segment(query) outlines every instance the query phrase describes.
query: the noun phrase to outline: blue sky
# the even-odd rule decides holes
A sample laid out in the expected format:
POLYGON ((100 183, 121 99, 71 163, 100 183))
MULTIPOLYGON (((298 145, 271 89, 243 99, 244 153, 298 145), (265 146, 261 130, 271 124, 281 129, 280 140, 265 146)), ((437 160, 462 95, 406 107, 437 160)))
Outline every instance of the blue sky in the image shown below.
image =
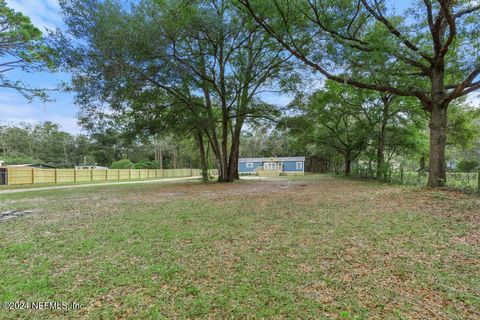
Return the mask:
MULTIPOLYGON (((8 124, 22 122, 32 123, 49 120, 61 125, 63 130, 73 133, 77 133, 81 132, 81 128, 77 124, 76 116, 78 110, 73 101, 73 94, 58 92, 51 93, 50 96, 55 102, 43 103, 39 100, 35 100, 30 103, 13 90, 4 89, 0 88, 0 124, 8 124)), ((63 26, 59 5, 57 0, 6 0, 7 4, 12 8, 30 17, 33 23, 43 31, 63 26)), ((8 77, 13 80, 20 79, 33 86, 47 88, 53 88, 59 83, 70 79, 69 74, 59 73, 44 73, 30 74, 15 70, 8 73, 8 77)), ((286 96, 267 94, 262 97, 268 102, 282 105, 286 104, 290 100, 286 96)), ((393 2, 396 9, 403 10, 410 1, 393 2)), ((480 100, 478 92, 471 100, 474 104, 480 107, 480 100)))
MULTIPOLYGON (((29 102, 13 90, 0 88, 0 123, 5 124, 23 122, 34 123, 40 121, 50 120, 61 125, 62 129, 74 133, 78 133, 81 129, 77 126, 76 115, 78 111, 73 102, 73 95, 60 92, 49 93, 54 102, 43 103, 37 99, 29 103, 29 102)), ((43 31, 47 28, 53 29, 57 27, 62 27, 62 21, 57 0, 6 0, 9 7, 21 12, 30 17, 33 23, 43 31)), ((60 82, 69 80, 69 75, 60 73, 26 73, 19 70, 13 70, 8 73, 8 77, 13 80, 19 79, 35 87, 49 88, 53 88, 60 82)))

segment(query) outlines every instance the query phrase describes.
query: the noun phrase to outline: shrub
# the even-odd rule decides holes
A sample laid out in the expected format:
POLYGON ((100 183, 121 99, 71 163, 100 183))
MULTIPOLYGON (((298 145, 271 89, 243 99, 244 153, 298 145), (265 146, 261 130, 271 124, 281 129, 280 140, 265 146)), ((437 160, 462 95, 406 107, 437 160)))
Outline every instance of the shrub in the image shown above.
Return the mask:
POLYGON ((478 160, 463 160, 459 162, 457 166, 457 170, 461 172, 472 172, 480 168, 480 164, 478 160))
POLYGON ((128 159, 121 159, 123 160, 116 161, 112 163, 111 168, 112 169, 129 169, 133 168, 133 163, 128 159))
POLYGON ((155 161, 146 160, 142 160, 140 161, 134 165, 134 168, 137 169, 159 169, 160 167, 160 163, 155 161))

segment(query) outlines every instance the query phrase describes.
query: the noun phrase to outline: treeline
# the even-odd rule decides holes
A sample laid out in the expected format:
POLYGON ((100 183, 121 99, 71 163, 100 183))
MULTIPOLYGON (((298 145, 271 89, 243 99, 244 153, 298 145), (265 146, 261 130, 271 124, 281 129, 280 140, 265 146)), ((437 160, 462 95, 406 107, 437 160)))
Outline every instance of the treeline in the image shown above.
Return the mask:
MULTIPOLYGON (((306 155, 306 170, 317 172, 334 172, 338 174, 348 174, 352 167, 367 169, 381 180, 389 169, 397 169, 401 166, 407 171, 416 171, 426 174, 428 170, 428 132, 425 128, 428 117, 412 100, 395 99, 372 95, 346 89, 330 82, 325 89, 297 99, 292 104, 292 110, 297 110, 296 115, 281 118, 276 124, 257 124, 242 134, 240 153, 241 157, 261 157, 306 155)), ((464 104, 450 108, 446 157, 448 170, 462 172, 471 172, 480 169, 480 110, 464 104)))
POLYGON ((169 134, 141 139, 133 139, 120 130, 109 127, 95 130, 86 134, 73 134, 60 130, 59 125, 51 122, 45 122, 34 124, 21 123, 12 125, 0 125, 0 159, 7 164, 14 164, 37 163, 68 168, 78 165, 95 165, 111 167, 113 163, 126 159, 135 168, 182 168, 199 167, 198 156, 193 140, 186 138, 180 138, 169 134))
MULTIPOLYGON (((430 117, 422 108, 416 99, 396 96, 392 94, 357 89, 328 80, 323 89, 306 96, 298 97, 291 106, 298 111, 296 116, 285 118, 282 125, 290 129, 290 135, 305 146, 304 153, 323 162, 323 169, 349 175, 353 165, 373 171, 378 179, 384 179, 392 166, 397 168, 401 166, 413 171, 428 172, 429 152, 428 122, 430 117)), ((446 160, 448 169, 471 170, 477 168, 480 151, 480 110, 470 106, 464 99, 452 104, 448 111, 449 122, 447 127, 446 160)))
MULTIPOLYGON (((245 157, 259 157, 304 155, 308 157, 306 165, 309 170, 324 172, 328 171, 349 175, 353 166, 371 170, 378 179, 384 179, 389 169, 401 166, 408 170, 427 173, 429 159, 428 116, 415 99, 400 97, 390 94, 381 94, 370 91, 363 91, 327 80, 324 88, 308 95, 299 95, 290 105, 291 115, 281 118, 273 129, 267 125, 258 125, 245 132, 242 138, 241 155, 245 157)), ((464 100, 460 100, 449 108, 448 113, 449 121, 447 129, 446 156, 448 170, 467 172, 480 168, 480 109, 472 107, 464 100)))
MULTIPOLYGON (((5 43, 3 56, 13 59, 2 64, 6 69, 17 68, 32 71, 50 69, 65 71, 72 75, 71 91, 75 92, 75 102, 81 109, 81 122, 93 132, 103 119, 113 120, 117 132, 126 132, 145 141, 166 132, 194 142, 204 179, 208 179, 207 168, 213 163, 218 170, 220 182, 230 182, 238 178, 238 158, 241 152, 242 130, 253 127, 259 119, 278 121, 284 109, 261 100, 265 91, 298 94, 285 122, 280 130, 291 130, 304 145, 304 154, 318 154, 348 174, 353 163, 365 161, 376 166, 377 176, 381 177, 385 167, 395 157, 409 158, 420 153, 419 166, 428 173, 428 186, 435 187, 445 186, 448 157, 452 144, 465 156, 473 147, 465 143, 473 140, 474 133, 455 115, 470 113, 463 100, 480 89, 480 58, 478 54, 478 31, 480 7, 469 1, 414 1, 408 10, 397 11, 381 1, 285 1, 225 0, 193 1, 186 0, 164 1, 146 0, 127 4, 123 1, 65 0, 60 2, 65 28, 49 33, 47 42, 23 15, 12 15, 13 11, 2 4, 8 15, 2 33, 5 43), (312 94, 311 84, 322 84, 322 92, 312 94)), ((45 92, 1 77, 0 86, 15 89, 27 98, 47 98, 45 92)), ((78 162, 78 155, 68 155, 66 143, 56 144, 58 156, 64 150, 63 164, 78 162)), ((117 147, 106 156, 94 158, 100 163, 110 163, 120 157, 111 155, 131 149, 117 147)), ((21 153, 34 157, 35 142, 21 153)), ((136 148, 143 148, 144 143, 134 139, 136 148)), ((45 154, 46 161, 55 161, 45 154)))

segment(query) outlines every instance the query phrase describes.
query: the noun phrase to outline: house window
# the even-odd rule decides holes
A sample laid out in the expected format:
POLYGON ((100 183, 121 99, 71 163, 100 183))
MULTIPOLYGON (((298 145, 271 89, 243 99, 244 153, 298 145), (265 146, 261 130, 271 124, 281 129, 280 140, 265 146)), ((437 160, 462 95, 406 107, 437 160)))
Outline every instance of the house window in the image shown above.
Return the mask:
POLYGON ((246 167, 249 168, 253 168, 253 163, 246 163, 246 167))
POLYGON ((296 162, 296 170, 303 170, 303 162, 296 162))
POLYGON ((264 170, 277 170, 277 163, 272 163, 268 162, 270 163, 264 163, 264 170))

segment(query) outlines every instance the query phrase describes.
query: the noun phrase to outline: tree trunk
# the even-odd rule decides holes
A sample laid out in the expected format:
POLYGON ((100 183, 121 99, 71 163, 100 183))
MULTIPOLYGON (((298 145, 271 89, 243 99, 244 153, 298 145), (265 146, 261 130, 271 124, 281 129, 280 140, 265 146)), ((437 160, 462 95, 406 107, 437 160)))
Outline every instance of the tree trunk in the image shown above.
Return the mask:
POLYGON ((159 162, 160 164, 160 169, 163 169, 163 154, 161 146, 158 151, 159 162))
POLYGON ((385 160, 385 139, 390 110, 390 105, 393 99, 393 96, 388 94, 382 94, 381 98, 383 106, 382 111, 382 119, 380 129, 378 136, 377 159, 377 179, 386 179, 385 160))
POLYGON ((173 153, 173 169, 177 169, 177 150, 175 146, 173 153))
POLYGON ((200 130, 197 130, 197 142, 199 149, 201 164, 202 177, 202 181, 206 183, 207 182, 209 181, 208 172, 208 168, 205 150, 204 146, 203 137, 200 130))
POLYGON ((380 180, 384 178, 384 146, 383 141, 380 141, 377 150, 377 171, 376 175, 377 179, 381 179, 380 180))
MULTIPOLYGON (((381 126, 378 138, 377 155, 377 171, 376 175, 377 179, 384 179, 386 178, 385 161, 385 139, 386 123, 386 119, 384 119, 381 126)), ((388 108, 387 111, 388 113, 388 108)))
POLYGON ((425 156, 423 153, 422 155, 419 162, 419 170, 421 173, 426 171, 425 160, 425 156))
POLYGON ((232 138, 230 155, 229 160, 229 177, 232 181, 239 178, 238 166, 239 150, 240 145, 241 129, 243 125, 244 121, 244 117, 238 117, 236 122, 235 127, 232 133, 232 138))
POLYGON ((232 173, 232 179, 234 180, 238 180, 239 178, 238 166, 239 150, 239 143, 236 143, 232 159, 230 164, 232 173))
POLYGON ((347 176, 349 176, 351 172, 351 157, 349 153, 346 153, 345 156, 345 170, 344 174, 347 176))
POLYGON ((446 170, 445 153, 446 139, 447 117, 447 107, 434 105, 432 109, 431 117, 429 125, 430 131, 429 169, 428 187, 441 187, 445 185, 446 181, 446 170))

